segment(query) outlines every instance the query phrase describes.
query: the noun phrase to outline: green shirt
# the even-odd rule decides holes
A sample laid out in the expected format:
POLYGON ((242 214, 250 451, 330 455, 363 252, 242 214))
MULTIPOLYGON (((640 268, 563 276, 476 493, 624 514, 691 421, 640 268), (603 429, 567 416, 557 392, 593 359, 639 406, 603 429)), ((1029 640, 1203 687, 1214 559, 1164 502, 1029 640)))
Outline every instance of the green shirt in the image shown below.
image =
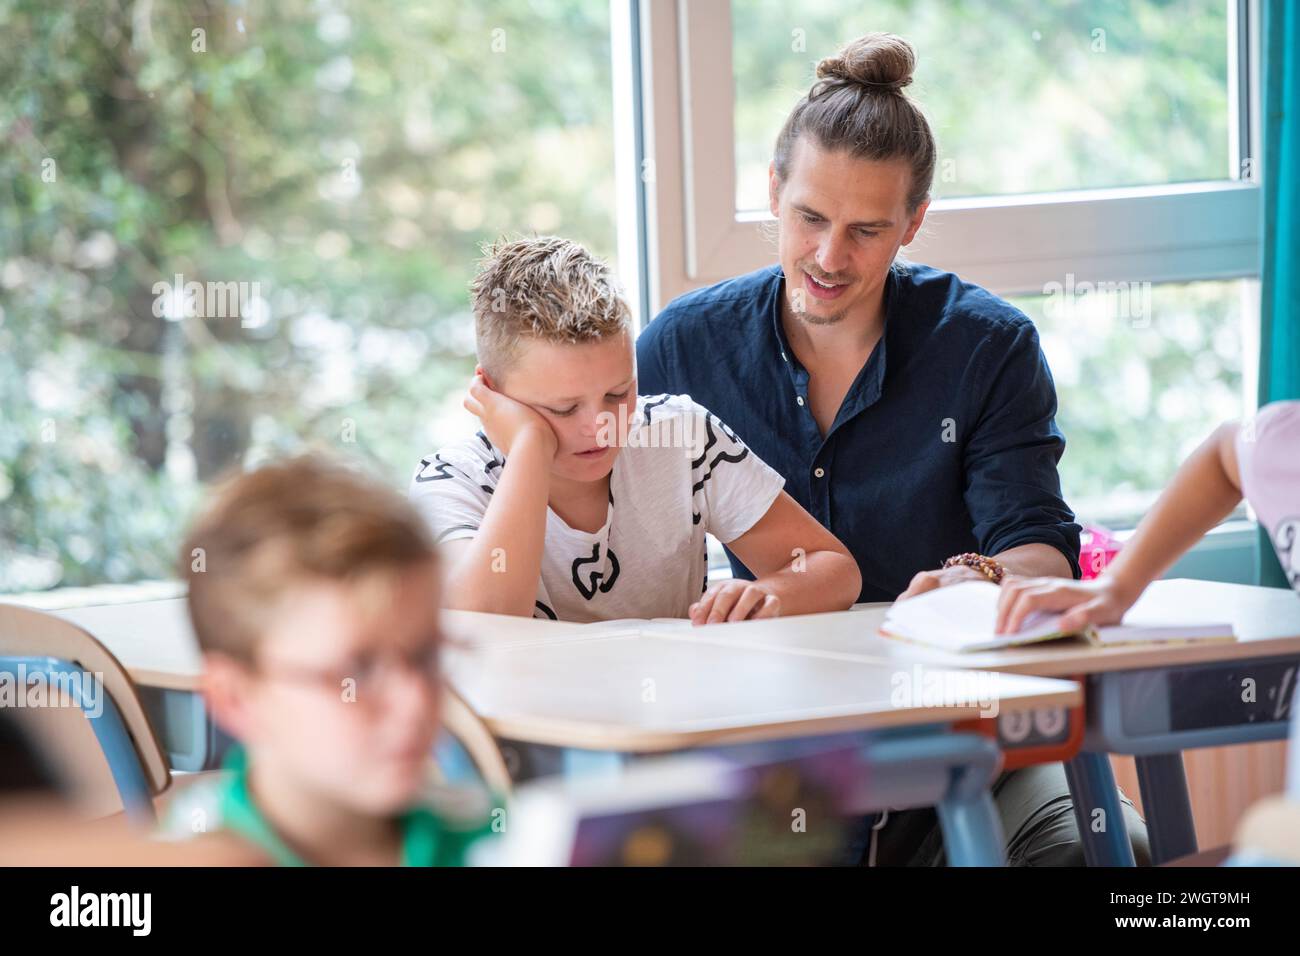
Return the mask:
MULTIPOLYGON (((207 795, 189 793, 184 803, 193 809, 201 808, 204 802, 215 809, 216 820, 210 825, 238 835, 264 852, 279 866, 310 866, 275 831, 255 803, 249 790, 247 755, 243 748, 237 745, 231 747, 223 763, 224 779, 215 783, 215 792, 207 795)), ((467 848, 474 842, 490 834, 491 827, 481 814, 440 814, 425 806, 416 806, 399 816, 402 844, 400 866, 464 866, 467 848)), ((169 815, 171 824, 165 828, 172 834, 179 832, 185 806, 176 806, 169 815)))

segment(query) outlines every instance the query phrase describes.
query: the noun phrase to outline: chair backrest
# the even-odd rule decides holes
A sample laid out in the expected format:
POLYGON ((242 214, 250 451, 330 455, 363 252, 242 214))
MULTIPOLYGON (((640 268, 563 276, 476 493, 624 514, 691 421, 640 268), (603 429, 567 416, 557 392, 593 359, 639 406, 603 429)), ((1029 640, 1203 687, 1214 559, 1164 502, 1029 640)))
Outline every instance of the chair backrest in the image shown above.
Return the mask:
POLYGON ((481 779, 494 794, 507 795, 511 791, 512 783, 510 772, 501 751, 491 733, 482 720, 461 696, 448 685, 444 692, 443 717, 443 729, 459 743, 469 757, 481 779))
POLYGON ((20 606, 0 603, 0 671, 11 675, 43 673, 46 686, 70 690, 76 704, 82 708, 98 740, 129 816, 149 821, 153 816, 152 797, 162 793, 170 785, 170 767, 155 731, 146 714, 131 677, 113 654, 87 631, 57 616, 20 606), (87 709, 88 700, 81 687, 88 674, 100 681, 97 713, 87 709))

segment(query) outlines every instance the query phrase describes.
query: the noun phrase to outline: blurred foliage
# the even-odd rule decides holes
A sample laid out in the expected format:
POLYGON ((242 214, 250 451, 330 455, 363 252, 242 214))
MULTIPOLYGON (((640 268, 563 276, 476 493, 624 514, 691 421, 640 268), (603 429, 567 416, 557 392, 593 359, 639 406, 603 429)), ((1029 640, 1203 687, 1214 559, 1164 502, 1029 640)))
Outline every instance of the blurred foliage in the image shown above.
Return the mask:
POLYGON ((508 232, 559 232, 612 257, 615 246, 609 6, 580 0, 344 4, 322 0, 49 4, 38 0, 0 0, 0 533, 0 591, 165 576, 200 486, 225 470, 310 444, 360 456, 383 478, 402 487, 419 457, 466 423, 458 401, 474 365, 467 287, 482 242, 508 232), (260 298, 241 317, 171 320, 155 317, 153 286, 178 274, 190 282, 245 282, 260 298))
MULTIPOLYGON (((480 243, 507 232, 561 232, 613 259, 615 242, 609 8, 604 0, 194 2, 177 0, 64 4, 0 0, 0 592, 169 575, 179 534, 205 484, 226 470, 314 444, 359 457, 386 481, 402 487, 418 457, 467 426, 459 401, 474 360, 466 290, 480 243), (154 283, 184 281, 256 283, 254 306, 235 318, 157 318, 154 283)), ((942 158, 955 158, 955 179, 937 184, 942 195, 1221 177, 1227 167, 1226 50, 1223 3, 880 2, 869 5, 748 0, 735 22, 740 185, 762 185, 773 137, 819 56, 865 29, 892 29, 914 39, 921 53, 916 92, 934 117, 942 158), (1095 27, 1107 29, 1105 55, 1089 51, 1095 27), (805 30, 806 54, 790 51, 793 28, 805 30)), ((1066 318, 1044 314, 1042 300, 1017 302, 1037 320, 1061 390, 1067 494, 1089 498, 1158 488, 1191 440, 1235 406, 1241 363, 1239 285, 1206 283, 1155 291, 1151 322, 1137 325, 1082 306, 1066 318)))
POLYGON ((907 91, 924 109, 940 146, 934 195, 950 197, 1222 179, 1229 173, 1227 3, 1223 0, 854 0, 733 0, 733 64, 736 91, 737 203, 739 209, 765 209, 771 148, 789 110, 812 84, 816 62, 851 39, 871 31, 894 32, 908 39, 917 52, 917 70, 907 91))
POLYGON ((1058 423, 1068 442, 1059 470, 1067 501, 1083 520, 1128 527, 1145 512, 1178 466, 1218 423, 1243 414, 1243 332, 1246 315, 1258 315, 1256 283, 1242 281, 1159 285, 1136 283, 1109 291, 1088 290, 1011 300, 1034 321, 1058 390, 1058 423))

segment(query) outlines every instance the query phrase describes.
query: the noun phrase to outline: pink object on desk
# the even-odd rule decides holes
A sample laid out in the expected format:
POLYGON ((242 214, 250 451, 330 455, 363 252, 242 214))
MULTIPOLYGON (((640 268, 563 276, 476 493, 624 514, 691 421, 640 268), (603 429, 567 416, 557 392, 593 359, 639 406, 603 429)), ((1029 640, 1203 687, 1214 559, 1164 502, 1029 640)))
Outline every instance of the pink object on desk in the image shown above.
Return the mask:
POLYGON ((1083 580, 1091 580, 1097 578, 1116 556, 1122 546, 1109 530, 1098 526, 1086 526, 1081 535, 1080 564, 1083 580))

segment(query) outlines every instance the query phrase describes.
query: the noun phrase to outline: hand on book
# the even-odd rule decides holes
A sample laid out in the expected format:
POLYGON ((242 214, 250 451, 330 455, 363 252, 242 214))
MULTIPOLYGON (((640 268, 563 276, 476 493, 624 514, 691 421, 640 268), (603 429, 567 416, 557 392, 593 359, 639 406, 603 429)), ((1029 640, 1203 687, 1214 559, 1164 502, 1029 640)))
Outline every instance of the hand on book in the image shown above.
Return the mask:
POLYGON ((1103 578, 1085 582, 1053 577, 1023 577, 1007 576, 1001 587, 995 633, 1000 634, 1015 633, 1033 612, 1063 613, 1058 628, 1065 633, 1077 633, 1090 626, 1100 627, 1119 624, 1137 598, 1122 592, 1113 579, 1103 578))
POLYGON ((949 568, 918 572, 911 580, 908 589, 896 599, 901 601, 938 588, 964 581, 987 581, 987 577, 979 571, 964 565, 956 565, 949 568))
POLYGON ((754 582, 737 579, 731 579, 711 586, 700 599, 689 608, 690 620, 694 626, 776 617, 780 615, 780 599, 754 582))

